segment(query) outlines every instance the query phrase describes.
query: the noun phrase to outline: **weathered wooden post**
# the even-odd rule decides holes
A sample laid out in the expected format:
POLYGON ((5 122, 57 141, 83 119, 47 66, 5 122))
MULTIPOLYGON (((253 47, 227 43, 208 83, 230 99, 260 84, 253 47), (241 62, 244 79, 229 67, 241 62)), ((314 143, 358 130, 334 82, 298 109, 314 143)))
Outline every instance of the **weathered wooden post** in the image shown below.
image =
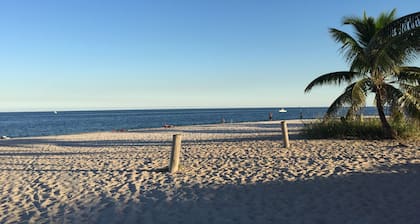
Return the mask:
POLYGON ((288 148, 290 146, 289 142, 289 138, 288 133, 287 122, 285 121, 280 122, 282 123, 282 132, 283 136, 284 148, 288 148))
POLYGON ((173 135, 173 139, 171 155, 170 161, 169 168, 170 173, 175 173, 178 171, 179 167, 180 159, 181 141, 182 137, 181 134, 175 134, 177 135, 173 135))

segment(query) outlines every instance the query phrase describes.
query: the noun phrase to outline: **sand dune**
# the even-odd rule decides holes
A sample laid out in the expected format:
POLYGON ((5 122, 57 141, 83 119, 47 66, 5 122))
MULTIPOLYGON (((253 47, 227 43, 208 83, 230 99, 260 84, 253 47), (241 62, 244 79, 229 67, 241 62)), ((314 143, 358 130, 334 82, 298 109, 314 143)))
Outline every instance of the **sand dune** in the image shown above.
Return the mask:
POLYGON ((108 132, 0 140, 0 223, 178 223, 419 223, 420 193, 420 147, 418 142, 409 142, 406 148, 393 141, 321 140, 306 140, 299 137, 298 130, 301 124, 295 121, 290 124, 291 146, 288 150, 282 147, 280 122, 257 122, 134 130, 127 132, 108 132), (181 172, 172 175, 164 170, 168 163, 172 134, 182 133, 183 140, 181 172))

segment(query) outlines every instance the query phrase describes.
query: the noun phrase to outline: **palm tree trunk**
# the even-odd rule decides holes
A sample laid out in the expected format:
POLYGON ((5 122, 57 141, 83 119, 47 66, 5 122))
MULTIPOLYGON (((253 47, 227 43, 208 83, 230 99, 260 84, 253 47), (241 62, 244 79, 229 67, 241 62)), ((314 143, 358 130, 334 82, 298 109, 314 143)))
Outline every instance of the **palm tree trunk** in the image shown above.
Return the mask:
POLYGON ((376 105, 378 113, 382 126, 386 138, 396 139, 396 133, 392 128, 386 118, 386 116, 384 110, 384 106, 383 106, 381 94, 378 91, 375 96, 376 101, 376 105))

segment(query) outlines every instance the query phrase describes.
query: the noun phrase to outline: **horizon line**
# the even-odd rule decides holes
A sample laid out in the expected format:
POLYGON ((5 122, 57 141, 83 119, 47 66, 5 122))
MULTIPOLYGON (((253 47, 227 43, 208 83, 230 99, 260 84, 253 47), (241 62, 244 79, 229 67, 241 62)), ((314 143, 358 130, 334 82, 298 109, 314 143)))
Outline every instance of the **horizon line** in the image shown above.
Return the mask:
MULTIPOLYGON (((198 109, 196 110, 205 109, 256 109, 287 108, 327 108, 330 106, 282 106, 284 107, 278 106, 243 106, 221 107, 190 107, 157 107, 143 108, 115 107, 93 108, 87 108, 65 109, 64 108, 58 109, 36 109, 8 110, 6 111, 0 110, 0 113, 19 113, 42 112, 76 112, 81 111, 79 112, 86 111, 115 111, 124 110, 128 111, 133 110, 191 110, 198 109)), ((362 107, 363 108, 375 107, 370 105, 362 107)), ((342 107, 345 108, 347 107, 342 107)))

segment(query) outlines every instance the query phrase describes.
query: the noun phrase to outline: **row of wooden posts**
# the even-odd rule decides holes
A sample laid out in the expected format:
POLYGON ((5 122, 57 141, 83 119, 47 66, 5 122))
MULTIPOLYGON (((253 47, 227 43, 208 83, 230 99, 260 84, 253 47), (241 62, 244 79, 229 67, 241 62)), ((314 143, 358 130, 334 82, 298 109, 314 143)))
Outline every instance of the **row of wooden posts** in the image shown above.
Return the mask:
MULTIPOLYGON (((173 135, 172 149, 170 159, 169 168, 169 172, 171 173, 175 173, 178 171, 180 162, 181 144, 182 139, 182 135, 180 134, 177 134, 173 135)), ((281 121, 282 127, 282 134, 283 138, 284 148, 286 148, 290 147, 289 141, 288 130, 286 121, 281 121)))

